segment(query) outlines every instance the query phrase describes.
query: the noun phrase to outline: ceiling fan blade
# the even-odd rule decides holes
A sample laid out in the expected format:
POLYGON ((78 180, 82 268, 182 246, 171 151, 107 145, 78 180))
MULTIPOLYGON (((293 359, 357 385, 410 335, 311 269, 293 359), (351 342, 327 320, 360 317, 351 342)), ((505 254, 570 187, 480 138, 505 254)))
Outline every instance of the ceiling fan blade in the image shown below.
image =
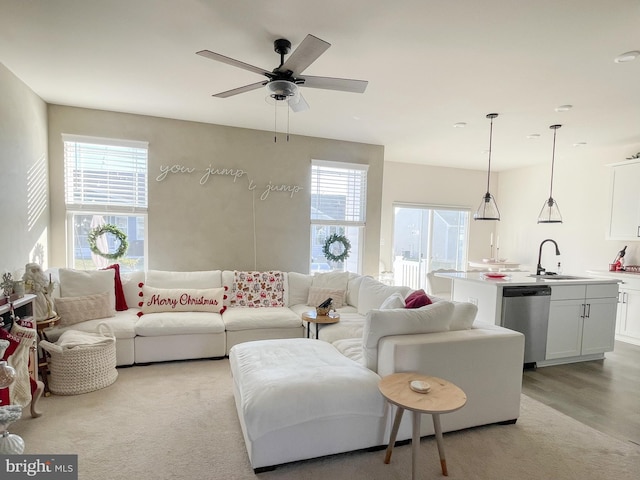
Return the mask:
POLYGON ((270 78, 274 77, 272 73, 264 69, 234 59, 208 50, 202 50, 195 53, 206 58, 210 59, 224 63, 256 73, 264 75, 270 78))
POLYGON ((294 112, 299 112, 309 110, 310 107, 300 92, 296 96, 292 98, 288 101, 290 109, 294 112))
POLYGON ((331 46, 331 44, 312 35, 308 34, 298 47, 294 50, 281 67, 275 69, 280 72, 284 72, 291 71, 294 77, 301 73, 331 46))
POLYGON ((216 94, 211 95, 218 98, 225 98, 250 91, 258 89, 262 87, 268 83, 267 80, 255 83, 233 89, 216 94))
POLYGON ((313 88, 333 90, 355 93, 364 93, 367 87, 369 81, 359 80, 338 78, 311 76, 306 76, 302 77, 298 77, 298 80, 304 80, 303 86, 313 88))

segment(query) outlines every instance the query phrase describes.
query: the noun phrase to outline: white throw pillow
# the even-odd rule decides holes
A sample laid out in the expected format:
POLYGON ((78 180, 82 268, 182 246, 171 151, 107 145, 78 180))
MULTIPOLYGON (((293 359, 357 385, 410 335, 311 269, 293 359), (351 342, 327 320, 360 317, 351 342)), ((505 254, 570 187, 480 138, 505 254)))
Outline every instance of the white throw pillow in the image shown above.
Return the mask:
POLYGON ((316 306, 316 307, 329 298, 331 298, 333 308, 341 308, 344 304, 345 291, 328 288, 309 287, 309 295, 306 304, 312 306, 316 306))
POLYGON ((156 288, 145 285, 142 287, 143 297, 141 308, 144 314, 162 312, 209 312, 220 313, 223 308, 223 304, 224 288, 200 289, 164 289, 156 288))
POLYGON ((378 344, 380 339, 387 336, 429 333, 440 332, 449 330, 454 307, 454 303, 447 301, 442 301, 417 309, 372 310, 366 315, 363 331, 363 349, 367 367, 373 371, 377 371, 378 344))
POLYGON ((405 308, 405 304, 404 299, 402 293, 396 292, 390 296, 381 304, 379 308, 380 310, 399 309, 405 308))
POLYGON ((468 302, 453 302, 454 306, 451 323, 450 330, 457 330, 470 329, 472 326, 477 314, 478 308, 477 306, 468 302))
POLYGON ((371 309, 379 309, 383 302, 394 293, 398 292, 405 296, 412 290, 408 287, 402 286, 388 286, 370 277, 364 277, 361 283, 358 298, 358 313, 365 316, 371 309))
POLYGON ((55 299, 55 310, 60 319, 59 326, 63 327, 73 325, 85 321, 96 319, 112 317, 115 315, 115 311, 110 304, 109 294, 106 292, 102 292, 104 293, 77 297, 63 297, 55 299))
POLYGON ((109 302, 114 311, 116 306, 115 295, 115 269, 88 271, 90 270, 82 270, 59 268, 60 292, 60 297, 79 297, 109 292, 109 302))

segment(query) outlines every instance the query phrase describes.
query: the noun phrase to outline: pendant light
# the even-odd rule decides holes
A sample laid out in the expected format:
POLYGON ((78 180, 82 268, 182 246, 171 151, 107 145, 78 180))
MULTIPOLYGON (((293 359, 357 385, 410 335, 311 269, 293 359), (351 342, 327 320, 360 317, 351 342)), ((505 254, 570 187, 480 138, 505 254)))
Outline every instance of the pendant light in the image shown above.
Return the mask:
POLYGON ((493 119, 497 117, 498 113, 490 113, 485 116, 490 119, 491 123, 490 130, 490 137, 488 158, 487 191, 483 197, 480 205, 474 215, 474 220, 500 220, 500 214, 495 199, 491 194, 489 189, 492 145, 492 139, 493 119))
POLYGON ((555 157, 556 135, 557 131, 562 125, 557 124, 555 125, 551 125, 549 128, 554 130, 551 171, 550 190, 549 198, 544 203, 538 217, 538 223, 562 223, 562 217, 559 210, 557 202, 553 199, 552 192, 555 157))

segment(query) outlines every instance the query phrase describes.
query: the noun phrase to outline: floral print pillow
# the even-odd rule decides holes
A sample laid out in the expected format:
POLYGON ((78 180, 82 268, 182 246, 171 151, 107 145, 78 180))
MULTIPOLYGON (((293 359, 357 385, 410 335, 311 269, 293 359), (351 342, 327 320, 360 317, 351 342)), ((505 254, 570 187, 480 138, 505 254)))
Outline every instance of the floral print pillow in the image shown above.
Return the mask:
POLYGON ((234 271, 234 283, 232 293, 230 296, 230 305, 240 307, 284 307, 284 274, 279 271, 258 272, 244 271, 234 271))

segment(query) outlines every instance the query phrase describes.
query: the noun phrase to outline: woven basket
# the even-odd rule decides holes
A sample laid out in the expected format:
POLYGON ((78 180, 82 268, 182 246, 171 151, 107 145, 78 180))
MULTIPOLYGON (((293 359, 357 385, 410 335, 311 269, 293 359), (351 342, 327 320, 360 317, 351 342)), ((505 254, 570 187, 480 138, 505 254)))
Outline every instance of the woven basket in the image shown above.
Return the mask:
POLYGON ((98 326, 99 333, 90 335, 100 336, 103 342, 97 345, 79 345, 73 348, 60 349, 57 345, 44 341, 39 344, 48 351, 50 356, 48 364, 50 373, 50 378, 48 384, 51 392, 58 395, 74 395, 86 393, 104 388, 114 383, 118 375, 116 368, 116 353, 115 344, 116 340, 110 327, 104 323, 98 326))

